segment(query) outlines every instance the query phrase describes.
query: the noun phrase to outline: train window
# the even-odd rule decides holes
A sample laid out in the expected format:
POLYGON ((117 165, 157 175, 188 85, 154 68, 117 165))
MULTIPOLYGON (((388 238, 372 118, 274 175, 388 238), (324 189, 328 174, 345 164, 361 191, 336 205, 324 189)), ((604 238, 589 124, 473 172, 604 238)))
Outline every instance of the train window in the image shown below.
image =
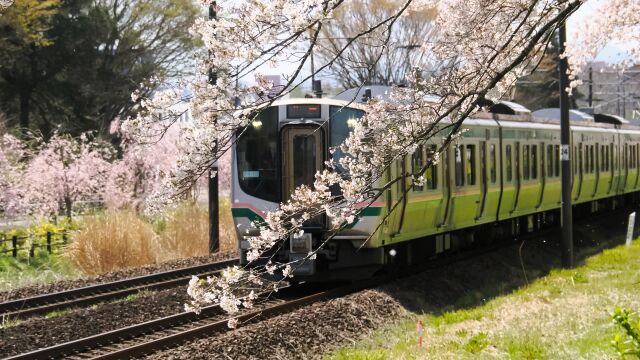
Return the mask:
POLYGON ((578 172, 578 162, 582 163, 581 162, 581 151, 578 155, 577 147, 575 146, 574 145, 572 155, 573 153, 573 164, 574 174, 577 174, 578 172), (576 159, 576 156, 580 156, 580 158, 576 159))
POLYGON ((521 169, 520 154, 520 145, 517 141, 515 144, 514 163, 514 172, 516 181, 520 182, 521 178, 521 174, 520 167, 521 169))
POLYGON ((611 149, 613 148, 613 144, 611 144, 606 147, 606 171, 610 171, 611 169, 611 156, 612 152, 611 149))
POLYGON ((431 164, 426 170, 425 176, 427 189, 434 190, 432 189, 437 189, 437 181, 438 177, 437 170, 437 166, 434 162, 436 158, 437 150, 438 150, 436 145, 429 145, 427 152, 427 161, 431 164))
POLYGON ((512 181, 512 176, 513 172, 512 165, 512 146, 510 145, 506 145, 505 151, 506 163, 506 181, 508 182, 512 181))
POLYGON ((331 156, 333 161, 338 165, 336 167, 338 171, 343 171, 342 167, 338 163, 339 161, 344 155, 343 151, 340 149, 340 145, 344 142, 349 135, 355 125, 355 122, 364 115, 364 111, 356 109, 339 106, 330 106, 330 146, 333 152, 331 156))
POLYGON ((464 186, 464 145, 460 145, 455 147, 455 186, 464 186))
POLYGON ((491 183, 495 183, 497 180, 497 174, 496 153, 496 148, 494 144, 491 144, 490 147, 489 161, 490 163, 490 179, 491 183))
MULTIPOLYGON (((605 154, 606 150, 605 151, 606 146, 600 146, 600 171, 604 172, 606 169, 606 158, 605 154)), ((598 146, 597 144, 596 146, 598 146)))
POLYGON ((578 171, 583 171, 583 148, 582 146, 578 146, 578 171))
POLYGON ((590 155, 590 173, 594 173, 595 171, 595 160, 594 145, 590 145, 589 149, 590 155))
POLYGON ((555 175, 556 177, 560 176, 560 147, 559 145, 555 145, 554 158, 555 175))
POLYGON ((584 168, 585 173, 590 173, 592 172, 591 167, 591 155, 592 155, 589 150, 589 145, 585 145, 585 150, 584 148, 585 154, 585 170, 584 168))
POLYGON ((476 185, 476 164, 475 149, 475 145, 466 145, 466 161, 465 165, 466 181, 467 185, 476 185))
POLYGON ((583 171, 586 175, 586 173, 590 173, 590 169, 589 152, 589 147, 588 145, 584 145, 584 166, 583 171))
POLYGON ((614 145, 613 157, 614 165, 614 169, 617 170, 619 169, 619 161, 618 146, 616 145, 614 145))
POLYGON ((531 178, 533 179, 537 179, 538 165, 537 159, 538 157, 537 145, 532 145, 531 148, 531 178))
POLYGON ((523 148, 522 166, 523 180, 528 180, 530 176, 530 160, 529 145, 524 145, 523 148))
POLYGON ((553 169, 553 159, 554 161, 553 152, 553 145, 547 145, 546 152, 546 162, 547 160, 546 166, 547 164, 546 171, 546 177, 552 177, 554 176, 553 169))
POLYGON ((236 146, 237 152, 238 181, 241 189, 249 195, 265 200, 275 202, 280 202, 279 187, 278 146, 278 107, 271 107, 264 110, 245 128, 238 131, 238 138, 236 146))
MULTIPOLYGON (((421 171, 424 165, 424 150, 422 145, 415 150, 412 156, 412 176, 416 178, 416 179, 423 175, 421 171)), ((424 191, 424 185, 419 185, 413 184, 413 191, 424 191)))

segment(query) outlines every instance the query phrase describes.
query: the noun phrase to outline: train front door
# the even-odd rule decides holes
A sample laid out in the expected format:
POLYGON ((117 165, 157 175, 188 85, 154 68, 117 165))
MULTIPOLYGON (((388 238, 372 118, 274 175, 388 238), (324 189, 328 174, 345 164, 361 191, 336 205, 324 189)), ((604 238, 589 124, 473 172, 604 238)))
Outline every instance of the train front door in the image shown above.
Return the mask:
MULTIPOLYGON (((283 202, 287 202, 291 197, 296 188, 302 185, 313 187, 316 172, 322 170, 324 161, 323 142, 323 130, 317 126, 301 125, 292 125, 285 127, 282 131, 282 188, 283 202)), ((304 225, 311 226, 321 226, 322 219, 316 218, 310 220, 304 225)))

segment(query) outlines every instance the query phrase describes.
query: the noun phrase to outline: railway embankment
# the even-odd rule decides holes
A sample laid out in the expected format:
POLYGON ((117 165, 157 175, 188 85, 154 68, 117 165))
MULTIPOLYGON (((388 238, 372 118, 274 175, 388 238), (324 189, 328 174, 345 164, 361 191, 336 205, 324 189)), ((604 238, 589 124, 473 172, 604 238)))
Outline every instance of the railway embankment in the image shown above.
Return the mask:
POLYGON ((621 245, 598 252, 603 246, 620 243, 624 226, 614 222, 587 227, 582 223, 577 238, 582 241, 579 251, 579 266, 568 270, 553 269, 543 264, 557 265, 557 250, 541 241, 530 242, 510 251, 488 255, 485 259, 453 268, 447 277, 439 278, 422 274, 414 278, 415 289, 411 290, 397 286, 395 299, 400 301, 405 312, 403 317, 390 322, 352 343, 333 351, 327 359, 376 358, 474 359, 481 358, 538 359, 598 359, 618 357, 612 341, 618 333, 622 342, 628 340, 622 328, 612 322, 611 314, 618 306, 636 311, 640 310, 640 240, 636 240, 631 247, 621 245), (418 320, 423 324, 422 347, 419 346, 418 320), (583 246, 598 239, 607 240, 592 246, 583 246))
MULTIPOLYGON (((150 355, 151 359, 306 358, 334 357, 340 359, 363 358, 455 358, 459 355, 475 359, 480 349, 489 357, 500 354, 484 343, 485 335, 473 328, 460 330, 456 336, 434 326, 445 326, 460 313, 460 320, 476 324, 477 319, 464 317, 479 309, 485 309, 510 297, 524 297, 530 286, 539 286, 558 276, 573 278, 584 289, 588 289, 588 283, 581 284, 582 270, 558 271, 560 255, 556 230, 537 237, 515 242, 510 246, 405 278, 375 289, 368 290, 333 300, 317 303, 279 317, 240 327, 236 331, 194 341, 179 347, 150 355), (458 341, 460 354, 438 347, 430 347, 431 335, 437 333, 442 344, 458 341), (427 329, 424 349, 417 348, 416 319, 422 319, 427 329), (407 352, 396 351, 395 346, 403 347, 407 352)), ((616 250, 599 255, 604 249, 615 247, 623 241, 625 227, 624 220, 607 216, 600 219, 583 221, 576 227, 577 257, 581 265, 597 263, 599 257, 616 257, 616 250)), ((604 308, 597 315, 609 327, 608 309, 604 308)), ((553 296, 561 296, 555 286, 549 286, 549 299, 540 301, 553 301, 553 296)), ((611 330, 603 333, 603 342, 605 349, 610 341, 611 330)), ((536 314, 524 314, 524 320, 536 323, 536 314)), ((490 316, 499 324, 501 315, 497 313, 490 316)), ((632 251, 640 256, 640 245, 636 244, 632 251)), ((558 314, 551 311, 545 316, 554 318, 558 314)), ((547 337, 554 337, 552 329, 547 329, 547 337)), ((578 328, 580 319, 570 319, 578 328)), ((610 354, 614 354, 613 349, 607 348, 610 354)), ((566 293, 568 301, 573 296, 566 293)))
MULTIPOLYGON (((601 270, 592 274, 579 268, 568 272, 553 270, 559 266, 559 251, 555 231, 513 242, 508 246, 440 266, 383 286, 334 299, 317 302, 275 317, 240 325, 236 330, 217 334, 149 355, 153 359, 227 358, 320 358, 332 353, 335 358, 350 358, 357 355, 392 358, 417 355, 430 358, 431 351, 454 356, 494 355, 506 350, 518 351, 517 344, 502 350, 503 343, 492 344, 495 329, 504 321, 518 317, 500 317, 505 310, 496 305, 519 299, 535 299, 530 303, 512 303, 510 311, 523 311, 536 305, 543 313, 521 315, 520 321, 536 322, 536 316, 558 316, 552 308, 548 314, 544 313, 547 302, 553 303, 557 298, 574 296, 567 290, 552 283, 556 277, 564 276, 565 282, 585 291, 601 277, 608 280, 601 270), (419 350, 416 343, 415 322, 421 318, 426 328, 424 348, 419 350), (528 295, 528 289, 549 283, 546 296, 528 295), (500 324, 489 324, 489 330, 482 329, 484 317, 500 324)), ((184 287, 143 294, 127 299, 57 314, 48 319, 32 318, 5 328, 1 334, 3 355, 15 354, 135 324, 181 311, 187 298, 184 287)), ((613 256, 608 252, 598 255, 603 249, 612 247, 621 242, 625 231, 624 220, 609 215, 576 224, 577 253, 581 264, 597 262, 598 256, 613 256)), ((604 305, 598 314, 609 325, 607 311, 612 311, 604 305)), ((574 327, 579 327, 583 318, 572 319, 574 327)), ((636 283, 638 268, 620 263, 635 272, 636 283)), ((538 344, 524 337, 523 344, 538 344)), ((547 329, 546 337, 553 337, 554 332, 547 329)), ((632 250, 640 254, 636 244, 632 250)), ((620 270, 614 266, 612 273, 620 270)), ((610 337, 602 341, 608 344, 610 337)), ((604 331, 602 337, 611 333, 604 331)))

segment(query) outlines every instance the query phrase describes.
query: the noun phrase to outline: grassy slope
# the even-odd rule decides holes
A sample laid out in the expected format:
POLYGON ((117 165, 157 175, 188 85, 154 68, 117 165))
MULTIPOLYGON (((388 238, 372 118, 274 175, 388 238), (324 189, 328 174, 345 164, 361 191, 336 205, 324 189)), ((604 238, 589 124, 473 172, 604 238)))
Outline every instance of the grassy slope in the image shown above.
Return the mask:
POLYGON ((350 347, 337 350, 328 358, 335 359, 461 359, 495 358, 518 359, 604 359, 617 357, 610 343, 617 330, 611 322, 610 313, 618 305, 640 311, 640 242, 636 241, 631 248, 620 246, 588 258, 583 266, 572 270, 555 270, 529 285, 509 294, 495 298, 479 306, 433 315, 412 313, 350 347), (421 350, 417 345, 416 322, 420 318, 425 326, 424 346, 421 350))
POLYGON ((0 291, 9 291, 13 289, 38 283, 45 283, 68 279, 78 278, 82 275, 67 259, 60 255, 50 255, 44 250, 38 249, 35 253, 35 258, 30 258, 22 257, 19 259, 15 259, 9 256, 4 256, 0 257, 0 291))

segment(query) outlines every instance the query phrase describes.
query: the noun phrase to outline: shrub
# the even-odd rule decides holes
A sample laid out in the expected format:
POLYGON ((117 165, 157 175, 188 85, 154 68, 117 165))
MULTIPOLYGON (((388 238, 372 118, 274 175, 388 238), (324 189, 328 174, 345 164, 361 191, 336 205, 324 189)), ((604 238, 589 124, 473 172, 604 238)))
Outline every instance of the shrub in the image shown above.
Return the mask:
POLYGON ((160 243, 163 250, 162 256, 166 258, 183 258, 208 255, 209 239, 208 210, 187 202, 176 208, 170 213, 160 237, 160 243))
POLYGON ((107 211, 103 214, 85 219, 85 226, 73 236, 73 240, 69 247, 68 255, 74 265, 87 274, 97 274, 124 268, 156 263, 161 250, 151 225, 139 218, 134 211, 119 210, 121 211, 107 211))
MULTIPOLYGON (((193 203, 183 203, 171 212, 167 220, 161 224, 157 224, 156 228, 160 234, 160 243, 163 250, 163 259, 183 258, 197 256, 205 256, 209 254, 209 220, 208 209, 193 203)), ((236 233, 234 224, 230 209, 230 201, 227 199, 221 199, 220 204, 220 222, 219 226, 220 236, 220 251, 231 251, 237 249, 236 233)))
POLYGON ((635 356, 640 359, 640 321, 638 319, 636 314, 627 309, 622 309, 617 306, 612 315, 613 322, 618 325, 624 330, 624 334, 619 333, 615 335, 612 344, 620 356, 623 357, 628 355, 635 356))

